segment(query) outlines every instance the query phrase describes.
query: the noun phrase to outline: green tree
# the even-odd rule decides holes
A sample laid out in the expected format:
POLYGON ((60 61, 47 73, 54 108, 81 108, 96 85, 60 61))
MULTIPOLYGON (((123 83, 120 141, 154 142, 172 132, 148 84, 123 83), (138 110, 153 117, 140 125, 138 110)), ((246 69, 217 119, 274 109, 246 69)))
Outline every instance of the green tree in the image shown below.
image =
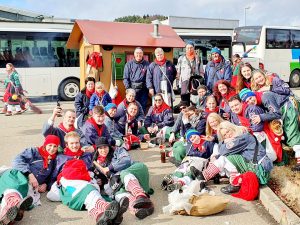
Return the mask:
POLYGON ((150 21, 157 20, 163 20, 167 19, 167 17, 162 15, 151 15, 147 14, 142 16, 136 15, 120 17, 115 19, 114 22, 122 22, 139 23, 146 23, 148 24, 152 22, 150 21))

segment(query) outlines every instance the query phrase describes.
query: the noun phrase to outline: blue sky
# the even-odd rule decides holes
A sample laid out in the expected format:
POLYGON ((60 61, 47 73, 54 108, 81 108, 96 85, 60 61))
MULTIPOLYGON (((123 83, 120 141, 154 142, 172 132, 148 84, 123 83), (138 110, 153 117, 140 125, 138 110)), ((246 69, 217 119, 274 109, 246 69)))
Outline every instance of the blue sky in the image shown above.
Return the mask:
POLYGON ((240 26, 244 25, 245 7, 251 7, 246 10, 247 20, 247 25, 275 25, 300 26, 299 0, 291 0, 287 1, 279 0, 215 0, 151 0, 95 0, 91 1, 75 0, 0 0, 0 5, 17 8, 25 10, 29 10, 37 13, 49 15, 62 18, 87 19, 92 19, 110 21, 116 18, 128 15, 159 14, 166 15, 212 18, 235 19, 240 20, 240 26))

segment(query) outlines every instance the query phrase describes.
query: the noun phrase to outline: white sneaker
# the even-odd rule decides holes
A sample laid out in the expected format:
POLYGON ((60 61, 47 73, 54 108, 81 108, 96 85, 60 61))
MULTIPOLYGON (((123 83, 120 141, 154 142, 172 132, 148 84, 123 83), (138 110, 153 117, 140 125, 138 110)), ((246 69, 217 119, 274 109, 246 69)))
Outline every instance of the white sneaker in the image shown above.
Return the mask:
POLYGON ((156 144, 149 142, 149 148, 153 148, 156 147, 156 144))

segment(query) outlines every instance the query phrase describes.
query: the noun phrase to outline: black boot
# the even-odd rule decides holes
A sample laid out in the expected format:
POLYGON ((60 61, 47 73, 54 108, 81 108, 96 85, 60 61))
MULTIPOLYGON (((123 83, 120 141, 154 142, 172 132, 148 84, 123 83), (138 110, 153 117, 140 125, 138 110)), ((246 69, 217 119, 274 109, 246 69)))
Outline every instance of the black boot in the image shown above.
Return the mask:
POLYGON ((168 160, 170 162, 176 166, 177 167, 179 167, 181 163, 181 162, 175 159, 175 157, 169 157, 168 160))
POLYGON ((294 167, 293 166, 291 170, 294 172, 300 172, 300 164, 296 164, 294 167))
POLYGON ((204 180, 205 182, 205 179, 202 172, 193 166, 190 167, 191 174, 193 178, 193 179, 204 180))
POLYGON ((129 201, 128 197, 124 197, 120 199, 119 204, 119 210, 116 217, 115 218, 112 222, 114 222, 111 224, 117 225, 121 224, 123 220, 123 215, 127 210, 129 205, 129 201))
POLYGON ((214 176, 213 180, 214 184, 220 184, 220 175, 218 174, 214 176))
POLYGON ((234 186, 230 184, 225 187, 222 187, 221 190, 222 193, 227 194, 235 193, 239 191, 240 190, 240 186, 234 186))

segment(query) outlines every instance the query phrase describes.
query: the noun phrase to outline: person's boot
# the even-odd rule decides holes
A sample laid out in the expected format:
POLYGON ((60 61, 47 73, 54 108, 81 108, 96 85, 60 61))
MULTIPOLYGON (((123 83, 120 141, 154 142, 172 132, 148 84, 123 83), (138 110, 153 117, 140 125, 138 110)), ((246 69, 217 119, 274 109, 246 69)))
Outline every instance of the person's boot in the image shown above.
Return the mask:
POLYGON ((214 176, 213 179, 214 184, 220 184, 220 180, 221 176, 218 174, 214 176))
POLYGON ((205 179, 202 172, 195 167, 193 166, 190 167, 191 174, 193 178, 193 179, 204 180, 205 180, 205 179))
POLYGON ((7 224, 15 219, 17 215, 18 211, 18 205, 21 201, 21 198, 18 193, 14 192, 10 192, 12 193, 5 194, 3 198, 1 203, 0 220, 0 225, 5 224, 7 224))
POLYGON ((128 197, 124 197, 120 199, 119 204, 119 210, 115 218, 112 222, 112 224, 117 225, 121 224, 123 220, 123 215, 127 210, 129 206, 129 201, 128 197))
POLYGON ((18 211, 17 215, 15 219, 15 221, 21 221, 23 219, 24 211, 28 211, 32 207, 33 199, 31 196, 28 196, 21 200, 21 202, 17 205, 19 206, 17 206, 19 210, 18 211))
POLYGON ((293 166, 291 170, 295 172, 300 172, 300 157, 298 157, 296 158, 297 162, 295 163, 297 163, 294 167, 293 166))
POLYGON ((116 217, 118 213, 120 208, 119 207, 119 203, 116 201, 112 201, 105 209, 104 211, 101 210, 101 206, 99 209, 96 205, 96 209, 98 209, 96 222, 96 225, 108 225, 112 224, 113 221, 116 217))
POLYGON ((141 208, 136 210, 135 215, 138 219, 143 219, 147 217, 148 216, 152 215, 154 211, 154 206, 152 205, 147 208, 141 208))
POLYGON ((240 190, 240 186, 234 186, 230 184, 226 186, 221 188, 221 192, 225 194, 229 194, 238 192, 240 190))
POLYGON ((135 201, 133 203, 133 208, 140 208, 147 207, 152 204, 151 200, 149 198, 144 192, 144 191, 140 185, 139 181, 136 179, 130 179, 125 187, 125 189, 129 192, 135 197, 135 201))

